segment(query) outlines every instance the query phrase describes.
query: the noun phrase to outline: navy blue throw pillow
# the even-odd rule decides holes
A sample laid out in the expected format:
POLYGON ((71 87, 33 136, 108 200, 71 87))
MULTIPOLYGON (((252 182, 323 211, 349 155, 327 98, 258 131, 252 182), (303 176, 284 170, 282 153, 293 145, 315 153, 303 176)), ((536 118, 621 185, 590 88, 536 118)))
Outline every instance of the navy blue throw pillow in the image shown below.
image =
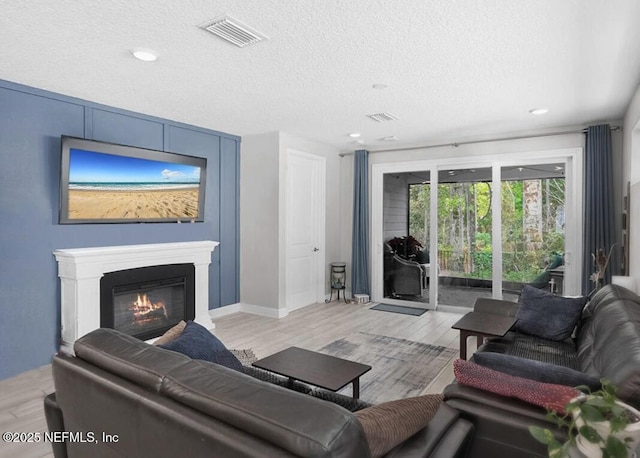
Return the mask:
POLYGON ((165 344, 159 345, 159 347, 178 352, 190 357, 190 358, 208 361, 228 367, 242 372, 242 366, 239 360, 226 348, 222 342, 218 339, 207 329, 194 321, 188 321, 184 330, 180 336, 173 340, 165 344))
POLYGON ((582 372, 566 367, 539 361, 498 353, 482 351, 476 352, 473 356, 473 362, 482 366, 507 374, 540 382, 570 386, 575 387, 581 385, 586 385, 592 390, 598 390, 601 386, 599 379, 582 372))
POLYGON ((547 291, 524 285, 519 300, 519 307, 516 315, 517 321, 513 329, 526 334, 532 335, 554 341, 560 341, 570 338, 575 327, 580 319, 581 313, 587 301, 587 297, 569 298, 555 295, 547 291))

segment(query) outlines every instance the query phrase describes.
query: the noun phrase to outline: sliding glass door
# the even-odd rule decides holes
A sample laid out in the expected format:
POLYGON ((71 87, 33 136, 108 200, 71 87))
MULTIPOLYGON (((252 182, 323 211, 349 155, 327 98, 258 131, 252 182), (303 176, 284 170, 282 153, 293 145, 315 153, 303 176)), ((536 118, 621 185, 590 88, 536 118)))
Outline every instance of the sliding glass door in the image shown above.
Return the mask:
POLYGON ((565 163, 551 163, 549 164, 520 164, 501 167, 501 180, 500 184, 501 200, 502 238, 502 296, 507 299, 516 299, 523 283, 562 294, 564 279, 565 223, 566 195, 565 188, 565 163))
POLYGON ((383 178, 384 195, 383 206, 383 288, 384 298, 387 302, 400 301, 410 302, 412 307, 425 308, 430 304, 429 284, 430 280, 430 190, 430 171, 414 171, 406 173, 385 174, 383 178))
POLYGON ((425 308, 442 306, 471 308, 478 297, 489 297, 516 300, 523 285, 527 284, 556 293, 575 294, 580 290, 579 263, 573 259, 581 259, 581 183, 574 169, 581 170, 581 150, 568 150, 565 155, 551 154, 545 161, 543 153, 534 159, 522 160, 523 155, 501 156, 481 161, 473 160, 460 167, 461 161, 420 162, 420 170, 408 170, 406 162, 398 172, 388 172, 393 164, 380 164, 381 173, 373 167, 374 202, 372 216, 374 231, 379 231, 373 238, 374 300, 425 308))
POLYGON ((492 242, 491 167, 475 167, 471 168, 449 168, 439 171, 437 206, 438 274, 439 291, 438 296, 438 303, 454 306, 471 307, 477 297, 492 297, 492 277, 493 273, 492 262, 494 250, 492 242))

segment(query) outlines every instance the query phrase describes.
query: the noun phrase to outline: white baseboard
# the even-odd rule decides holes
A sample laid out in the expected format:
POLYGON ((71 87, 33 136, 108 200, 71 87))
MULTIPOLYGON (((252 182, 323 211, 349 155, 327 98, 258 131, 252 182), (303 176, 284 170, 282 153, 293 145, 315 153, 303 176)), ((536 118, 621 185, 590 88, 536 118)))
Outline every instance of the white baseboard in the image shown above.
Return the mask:
POLYGON ((258 315, 269 317, 278 318, 282 318, 288 315, 290 311, 285 308, 279 308, 277 309, 269 307, 243 303, 241 307, 241 311, 258 315))
POLYGON ((214 309, 209 310, 209 314, 212 319, 218 318, 235 313, 240 312, 251 313, 253 314, 275 318, 281 318, 287 316, 289 312, 287 309, 276 309, 269 307, 250 304, 236 303, 214 309))
MULTIPOLYGON (((315 304, 311 304, 295 308, 280 308, 276 309, 271 307, 262 306, 253 304, 241 303, 237 303, 209 310, 209 316, 214 319, 226 316, 238 312, 242 312, 274 318, 282 318, 287 316, 290 312, 315 304)), ((326 296, 327 301, 330 296, 326 296)))
POLYGON ((242 311, 240 303, 236 303, 209 310, 209 316, 213 319, 218 318, 234 313, 242 311))

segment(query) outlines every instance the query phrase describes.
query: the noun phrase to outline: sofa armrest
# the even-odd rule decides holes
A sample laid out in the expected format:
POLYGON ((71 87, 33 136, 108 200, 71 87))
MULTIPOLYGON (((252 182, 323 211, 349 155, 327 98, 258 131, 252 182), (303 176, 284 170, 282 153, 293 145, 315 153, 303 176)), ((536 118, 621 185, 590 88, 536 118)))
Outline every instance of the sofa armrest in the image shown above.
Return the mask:
POLYGON ((462 419, 456 410, 443 403, 427 426, 386 454, 383 458, 461 458, 466 457, 473 433, 473 426, 469 421, 462 419))
MULTIPOLYGON (((47 425, 50 432, 65 431, 62 411, 58 405, 57 402, 55 393, 52 393, 44 398, 44 408, 47 425)), ((53 442, 52 444, 53 453, 55 458, 67 458, 67 450, 65 442, 53 442)))
POLYGON ((474 304, 473 310, 478 312, 508 316, 512 317, 516 315, 519 305, 518 303, 509 301, 487 298, 477 298, 474 304))
POLYGON ((566 432, 556 428, 554 424, 545 418, 546 414, 545 410, 541 408, 516 399, 501 396, 457 383, 453 383, 445 388, 444 393, 445 403, 460 412, 461 417, 469 421, 473 424, 475 431, 468 458, 480 458, 490 456, 506 456, 515 458, 548 457, 546 446, 535 440, 528 431, 529 426, 538 426, 550 429, 559 441, 563 442, 567 439, 566 432))

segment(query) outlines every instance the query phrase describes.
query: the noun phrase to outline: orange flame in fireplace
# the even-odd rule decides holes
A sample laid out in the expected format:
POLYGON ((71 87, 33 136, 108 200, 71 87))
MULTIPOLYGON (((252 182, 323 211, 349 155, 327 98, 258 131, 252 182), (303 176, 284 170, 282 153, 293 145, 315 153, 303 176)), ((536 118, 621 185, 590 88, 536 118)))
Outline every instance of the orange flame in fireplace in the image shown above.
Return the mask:
POLYGON ((167 311, 164 303, 160 301, 154 303, 150 301, 147 295, 138 293, 137 296, 137 300, 133 302, 131 309, 132 309, 135 322, 148 321, 158 319, 167 319, 167 311))

